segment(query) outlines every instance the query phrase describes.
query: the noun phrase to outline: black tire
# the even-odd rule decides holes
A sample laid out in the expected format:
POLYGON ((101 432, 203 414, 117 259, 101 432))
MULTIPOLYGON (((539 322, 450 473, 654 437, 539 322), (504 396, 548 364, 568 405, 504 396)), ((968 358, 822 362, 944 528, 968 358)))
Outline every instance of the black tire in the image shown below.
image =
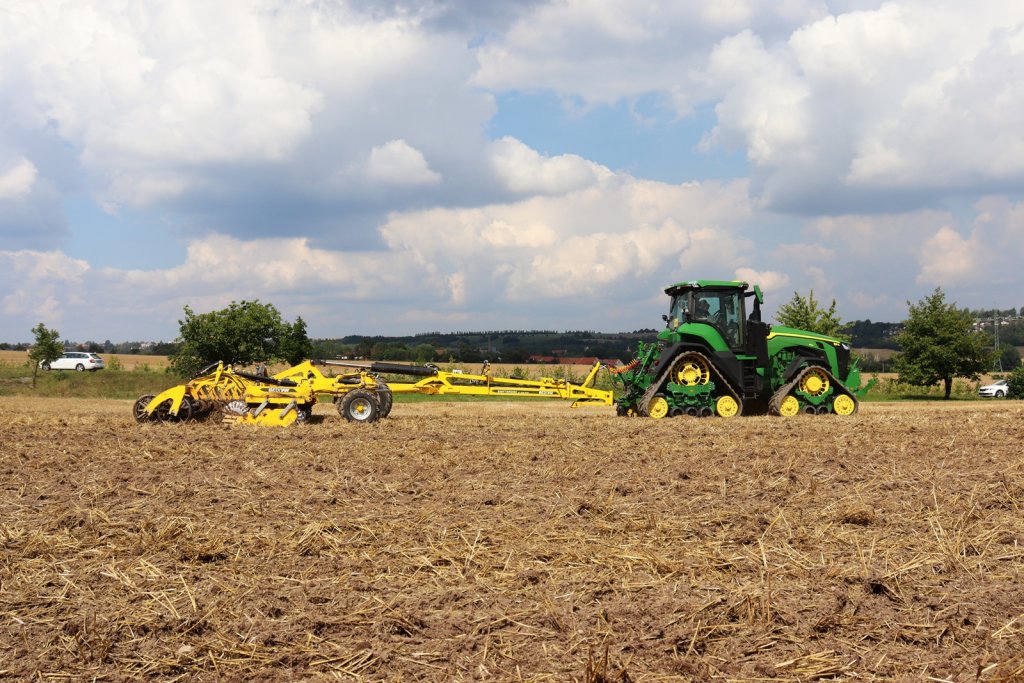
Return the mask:
POLYGON ((388 417, 393 406, 393 394, 390 388, 385 384, 381 382, 378 385, 377 395, 379 407, 379 417, 380 419, 388 417))
POLYGON ((170 414, 170 410, 172 403, 172 399, 166 399, 153 411, 153 415, 158 421, 165 422, 172 420, 173 416, 170 414))
POLYGON ((1004 398, 1006 393, 1000 390, 995 393, 995 397, 998 398, 1004 398))
POLYGON ((191 399, 187 396, 185 396, 180 403, 176 419, 181 422, 185 422, 191 420, 195 412, 195 407, 191 399))
POLYGON ((80 363, 76 365, 75 370, 78 372, 82 372, 86 369, 85 368, 83 364, 80 363))
POLYGON ((149 394, 139 397, 133 406, 133 417, 138 423, 146 422, 154 418, 146 412, 147 405, 155 398, 154 394, 149 394))
POLYGON ((52 370, 49 362, 44 362, 41 366, 43 370, 48 371, 52 370))
POLYGON ((378 419, 380 410, 375 393, 365 390, 360 389, 349 392, 345 395, 338 407, 340 413, 349 422, 371 423, 378 419))

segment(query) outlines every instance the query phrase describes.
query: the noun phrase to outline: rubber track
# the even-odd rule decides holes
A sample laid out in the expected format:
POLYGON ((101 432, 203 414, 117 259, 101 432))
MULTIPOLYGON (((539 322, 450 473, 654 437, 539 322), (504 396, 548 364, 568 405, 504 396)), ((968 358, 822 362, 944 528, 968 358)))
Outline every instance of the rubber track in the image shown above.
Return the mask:
POLYGON ((785 384, 775 392, 769 402, 769 413, 773 415, 781 415, 780 408, 782 402, 785 398, 806 374, 813 369, 817 369, 825 374, 836 389, 836 393, 844 394, 850 397, 854 402, 855 407, 852 414, 856 414, 859 409, 859 402, 854 394, 847 389, 835 376, 824 367, 816 365, 809 365, 796 375, 793 380, 785 384))
POLYGON ((737 403, 739 409, 736 416, 742 415, 743 407, 743 401, 732 385, 717 368, 713 362, 703 354, 695 351, 688 351, 677 356, 661 373, 655 382, 650 385, 641 398, 639 405, 642 416, 648 416, 649 403, 665 382, 669 373, 682 357, 689 356, 696 356, 703 360, 712 371, 716 385, 720 381, 737 403))

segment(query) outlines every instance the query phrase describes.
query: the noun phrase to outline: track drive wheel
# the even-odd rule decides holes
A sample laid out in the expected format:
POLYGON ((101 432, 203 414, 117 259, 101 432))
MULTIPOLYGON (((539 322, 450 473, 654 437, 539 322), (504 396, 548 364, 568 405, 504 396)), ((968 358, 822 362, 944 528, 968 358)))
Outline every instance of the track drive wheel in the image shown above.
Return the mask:
POLYGON ((851 415, 856 412, 858 407, 856 401, 851 397, 844 394, 841 394, 834 399, 832 407, 835 414, 843 416, 851 415))
POLYGON ((647 411, 647 415, 654 419, 662 419, 668 415, 670 406, 664 395, 660 394, 656 394, 650 401, 647 411))
POLYGON ((707 384, 710 380, 710 369, 707 363, 703 358, 696 354, 683 354, 675 363, 672 372, 672 379, 678 384, 685 386, 695 386, 707 384))
POLYGON ((339 411, 344 418, 351 422, 360 422, 367 423, 375 421, 381 413, 375 395, 367 390, 358 389, 347 393, 338 406, 339 411))
POLYGON ((799 383, 799 390, 809 395, 814 396, 820 396, 829 390, 830 384, 828 376, 824 371, 816 367, 810 367, 802 376, 799 383))
POLYGON ((715 410, 718 415, 722 417, 733 417, 740 414, 741 410, 740 404, 731 396, 726 395, 717 399, 715 406, 715 410))
POLYGON ((786 417, 791 417, 797 415, 800 410, 799 400, 795 396, 789 395, 784 398, 779 405, 778 410, 779 415, 786 417))
POLYGON ((155 399, 155 394, 145 394, 147 395, 140 396, 133 405, 133 416, 136 421, 140 423, 150 421, 151 417, 146 411, 146 409, 154 397, 155 399))

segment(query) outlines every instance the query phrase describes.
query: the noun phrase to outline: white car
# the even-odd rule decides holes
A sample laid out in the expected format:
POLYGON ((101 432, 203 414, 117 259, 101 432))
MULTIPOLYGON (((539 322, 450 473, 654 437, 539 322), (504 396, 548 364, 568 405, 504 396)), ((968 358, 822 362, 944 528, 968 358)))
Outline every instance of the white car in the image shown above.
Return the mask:
POLYGON ((983 397, 1005 398, 1009 393, 1008 380, 1002 379, 990 384, 979 387, 979 395, 983 397))
POLYGON ((94 353, 82 352, 64 352, 61 357, 53 361, 41 361, 39 367, 45 370, 75 370, 80 372, 85 370, 96 371, 104 368, 105 364, 102 358, 98 355, 94 353))

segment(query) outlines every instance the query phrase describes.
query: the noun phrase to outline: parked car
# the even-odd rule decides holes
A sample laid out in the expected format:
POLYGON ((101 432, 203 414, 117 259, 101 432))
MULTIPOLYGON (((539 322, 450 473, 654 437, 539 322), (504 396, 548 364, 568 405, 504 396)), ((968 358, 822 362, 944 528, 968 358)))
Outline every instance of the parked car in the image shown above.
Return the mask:
POLYGON ((979 387, 979 395, 983 397, 1005 398, 1009 393, 1008 380, 1002 379, 990 384, 979 387))
POLYGON ((101 357, 95 353, 81 352, 65 352, 61 357, 53 361, 41 361, 39 367, 45 370, 75 370, 80 372, 85 370, 96 371, 105 368, 105 363, 101 357))

